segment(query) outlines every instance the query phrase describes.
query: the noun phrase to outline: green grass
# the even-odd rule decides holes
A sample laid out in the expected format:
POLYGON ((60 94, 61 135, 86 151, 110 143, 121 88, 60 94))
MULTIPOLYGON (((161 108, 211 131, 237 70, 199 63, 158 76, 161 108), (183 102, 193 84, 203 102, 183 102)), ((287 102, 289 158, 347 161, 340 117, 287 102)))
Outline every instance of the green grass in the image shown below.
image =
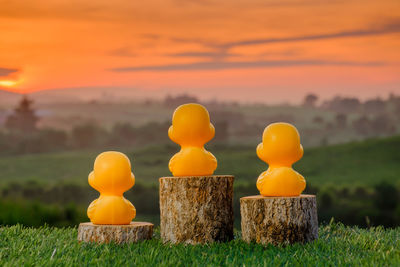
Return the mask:
POLYGON ((320 237, 317 241, 303 245, 299 244, 283 247, 263 246, 255 244, 246 244, 238 238, 228 243, 217 243, 209 245, 186 246, 182 245, 163 245, 158 234, 151 240, 135 244, 121 245, 110 244, 102 245, 80 243, 76 242, 77 232, 76 228, 50 228, 45 226, 37 229, 31 228, 25 228, 20 225, 0 228, 0 265, 5 266, 88 266, 152 266, 156 265, 167 266, 339 266, 400 266, 400 228, 394 229, 375 228, 367 229, 352 228, 333 223, 327 226, 320 227, 320 237))
MULTIPOLYGON (((306 149, 303 159, 294 165, 295 169, 305 176, 307 182, 319 186, 328 184, 341 185, 352 185, 356 184, 373 185, 383 181, 394 183, 400 183, 400 136, 382 139, 373 139, 360 142, 306 149)), ((91 171, 95 157, 101 151, 77 151, 71 152, 40 154, 18 156, 0 157, 0 186, 12 182, 24 182, 32 180, 48 185, 56 185, 61 182, 87 185, 87 175, 91 171)), ((215 174, 234 174, 236 179, 235 183, 255 183, 259 174, 266 169, 267 165, 257 158, 255 151, 256 144, 252 146, 225 146, 217 145, 208 147, 210 151, 216 155, 219 164, 215 174)), ((158 177, 171 175, 168 169, 168 162, 171 156, 178 150, 178 146, 171 144, 165 145, 156 145, 125 151, 131 159, 134 173, 139 183, 146 184, 158 184, 158 177)))

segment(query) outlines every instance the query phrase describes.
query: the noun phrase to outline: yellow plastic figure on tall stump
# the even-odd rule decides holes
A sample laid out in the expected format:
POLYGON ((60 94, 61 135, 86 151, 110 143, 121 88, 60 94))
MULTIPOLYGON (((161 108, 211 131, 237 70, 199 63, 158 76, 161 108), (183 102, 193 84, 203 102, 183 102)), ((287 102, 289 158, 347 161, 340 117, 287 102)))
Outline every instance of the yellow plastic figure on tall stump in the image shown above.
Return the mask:
POLYGON ((136 215, 136 209, 128 200, 124 198, 123 193, 131 188, 135 183, 135 178, 131 170, 131 165, 128 157, 122 153, 114 151, 110 151, 99 154, 94 163, 94 170, 89 174, 88 183, 95 189, 100 192, 100 197, 92 202, 88 208, 87 214, 91 222, 80 223, 78 230, 78 241, 84 242, 108 243, 112 242, 120 244, 137 242, 141 240, 152 239, 154 224, 146 222, 131 222, 136 215))
POLYGON ((181 146, 181 150, 170 159, 169 168, 173 175, 172 177, 163 177, 159 178, 160 186, 159 190, 160 214, 160 232, 163 242, 174 243, 199 244, 228 241, 233 238, 233 189, 234 175, 213 175, 217 165, 216 157, 204 148, 204 145, 214 137, 215 133, 214 127, 211 123, 209 114, 206 108, 199 104, 189 103, 177 107, 172 117, 172 125, 168 131, 170 139, 181 146))
POLYGON ((87 214, 93 224, 99 224, 118 225, 129 224, 136 215, 136 209, 128 200, 123 197, 123 193, 131 188, 135 183, 135 178, 131 170, 131 165, 127 156, 119 152, 109 151, 100 154, 96 159, 94 165, 94 169, 89 175, 88 182, 93 188, 100 192, 100 197, 92 202, 87 210, 87 214))
POLYGON ((172 125, 169 129, 168 134, 170 139, 181 146, 181 150, 170 159, 169 168, 173 175, 174 176, 193 176, 212 175, 217 167, 217 161, 213 154, 207 151, 203 146, 214 137, 215 133, 214 127, 210 122, 209 112, 200 104, 189 103, 178 107, 173 114, 172 125))
POLYGON ((257 187, 262 196, 299 196, 305 188, 306 184, 304 177, 293 169, 291 165, 301 159, 303 155, 303 148, 300 142, 300 137, 298 131, 293 125, 286 123, 274 123, 266 127, 263 134, 262 141, 257 147, 257 154, 260 159, 266 162, 269 166, 268 170, 262 173, 257 180, 257 187))

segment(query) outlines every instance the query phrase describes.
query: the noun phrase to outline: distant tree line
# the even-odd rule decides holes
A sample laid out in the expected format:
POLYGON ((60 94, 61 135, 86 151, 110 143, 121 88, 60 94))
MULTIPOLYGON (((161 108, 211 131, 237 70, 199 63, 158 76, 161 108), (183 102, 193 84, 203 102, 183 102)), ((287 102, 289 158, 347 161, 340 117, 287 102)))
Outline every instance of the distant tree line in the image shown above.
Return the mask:
POLYGON ((92 121, 74 127, 69 133, 61 130, 51 129, 37 129, 28 133, 16 131, 6 131, 0 132, 0 154, 15 154, 36 153, 76 149, 124 147, 128 146, 151 144, 151 143, 168 142, 168 138, 166 134, 170 123, 149 123, 141 126, 135 127, 127 123, 118 123, 108 131, 92 121))
POLYGON ((394 112, 399 114, 400 110, 400 97, 391 93, 387 99, 383 99, 379 97, 368 99, 362 102, 359 98, 353 97, 348 97, 336 96, 331 99, 326 100, 320 103, 320 99, 318 95, 313 93, 309 93, 304 97, 302 105, 305 107, 314 108, 320 108, 336 112, 345 113, 355 113, 374 114, 378 114, 390 112, 394 112))
MULTIPOLYGON (((135 126, 129 123, 123 122, 116 123, 111 129, 106 129, 95 122, 87 122, 73 127, 70 132, 49 128, 41 129, 36 126, 39 118, 35 113, 32 101, 24 97, 15 109, 13 113, 6 119, 4 131, 0 131, 0 154, 18 154, 48 152, 72 149, 104 148, 132 147, 131 146, 170 142, 166 133, 170 125, 169 120, 163 123, 155 122, 150 122, 143 125, 135 126)), ((238 121, 236 115, 228 112, 221 114, 217 112, 213 114, 216 118, 214 123, 217 129, 213 142, 223 142, 227 140, 229 135, 229 121, 238 121)), ((186 97, 183 96, 176 101, 187 101, 186 97)))
POLYGON ((369 116, 365 115, 353 116, 352 120, 350 119, 348 114, 338 112, 334 117, 333 120, 324 120, 323 116, 316 115, 312 120, 314 124, 319 126, 321 130, 334 131, 338 132, 343 130, 350 129, 354 130, 358 135, 366 137, 387 136, 393 135, 398 131, 397 127, 399 123, 396 119, 394 115, 390 114, 385 114, 373 115, 369 116))
POLYGON ((310 131, 316 136, 318 134, 323 135, 325 131, 327 136, 333 133, 337 133, 345 131, 353 131, 357 136, 366 137, 388 136, 393 135, 399 132, 400 118, 400 96, 392 94, 386 99, 378 98, 369 99, 364 101, 354 97, 346 97, 336 96, 319 104, 319 97, 315 94, 309 94, 305 96, 302 106, 314 109, 324 109, 336 113, 332 120, 317 114, 312 118, 312 122, 318 129, 310 131))
MULTIPOLYGON (((37 128, 40 118, 37 114, 32 101, 24 97, 10 115, 6 119, 3 127, 0 131, 0 154, 13 154, 36 153, 65 150, 99 148, 103 149, 135 146, 155 143, 170 142, 166 134, 171 122, 151 122, 143 125, 135 125, 125 122, 118 122, 112 127, 107 129, 95 121, 87 121, 73 127, 68 131, 59 130, 51 128, 37 128)), ((392 95, 386 99, 370 99, 363 102, 356 98, 346 97, 335 97, 322 103, 316 94, 309 94, 304 97, 303 106, 312 109, 327 109, 334 115, 312 115, 307 119, 312 123, 306 127, 302 127, 305 123, 299 124, 305 145, 325 145, 338 136, 348 136, 346 140, 356 137, 366 138, 380 136, 389 136, 400 132, 400 96, 392 95)), ((252 115, 248 117, 234 106, 226 109, 223 104, 209 102, 207 106, 216 129, 216 137, 210 142, 227 142, 233 140, 237 142, 258 139, 267 124, 278 121, 283 121, 296 124, 299 117, 294 110, 293 114, 281 111, 254 115, 260 118, 259 121, 249 119, 252 115)), ((169 107, 174 107, 187 102, 199 102, 198 98, 188 95, 180 95, 176 96, 168 96, 163 100, 162 104, 169 107)))

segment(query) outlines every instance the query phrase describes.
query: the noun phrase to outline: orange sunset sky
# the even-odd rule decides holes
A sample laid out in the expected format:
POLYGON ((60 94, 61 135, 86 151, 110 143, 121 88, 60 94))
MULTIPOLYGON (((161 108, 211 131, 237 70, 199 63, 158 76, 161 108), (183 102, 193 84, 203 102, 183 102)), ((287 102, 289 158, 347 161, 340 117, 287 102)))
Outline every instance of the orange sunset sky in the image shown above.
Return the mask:
POLYGON ((28 92, 52 89, 74 89, 83 93, 88 90, 108 91, 121 96, 146 97, 162 97, 167 94, 190 93, 206 99, 272 102, 284 101, 299 102, 307 92, 314 92, 325 98, 340 94, 363 98, 381 96, 386 97, 390 92, 400 94, 400 0, 306 0, 302 1, 280 0, 148 0, 144 1, 128 0, 18 0, 8 1, 0 0, 0 89, 21 92, 28 92))

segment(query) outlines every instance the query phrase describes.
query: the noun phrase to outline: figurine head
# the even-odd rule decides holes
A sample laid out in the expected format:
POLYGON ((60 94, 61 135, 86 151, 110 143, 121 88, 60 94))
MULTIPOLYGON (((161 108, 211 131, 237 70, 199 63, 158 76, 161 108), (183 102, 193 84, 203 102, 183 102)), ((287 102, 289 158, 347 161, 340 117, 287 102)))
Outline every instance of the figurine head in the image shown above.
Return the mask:
POLYGON ((172 125, 169 129, 168 134, 170 139, 176 143, 182 146, 202 146, 213 138, 215 134, 214 126, 210 123, 210 119, 209 114, 205 107, 199 104, 190 103, 179 106, 175 111, 173 115, 172 121, 172 125))
POLYGON ((98 155, 94 163, 94 169, 89 175, 89 184, 98 191, 105 194, 109 193, 116 194, 122 194, 133 186, 135 182, 135 178, 131 170, 131 166, 129 158, 124 154, 119 152, 113 151, 107 151, 109 152, 104 152, 98 155))
POLYGON ((280 123, 273 123, 266 127, 263 133, 262 142, 258 145, 257 149, 257 153, 258 157, 270 165, 290 166, 297 161, 300 160, 303 155, 303 148, 300 142, 300 136, 297 130, 292 124, 286 123, 278 122, 280 123))

